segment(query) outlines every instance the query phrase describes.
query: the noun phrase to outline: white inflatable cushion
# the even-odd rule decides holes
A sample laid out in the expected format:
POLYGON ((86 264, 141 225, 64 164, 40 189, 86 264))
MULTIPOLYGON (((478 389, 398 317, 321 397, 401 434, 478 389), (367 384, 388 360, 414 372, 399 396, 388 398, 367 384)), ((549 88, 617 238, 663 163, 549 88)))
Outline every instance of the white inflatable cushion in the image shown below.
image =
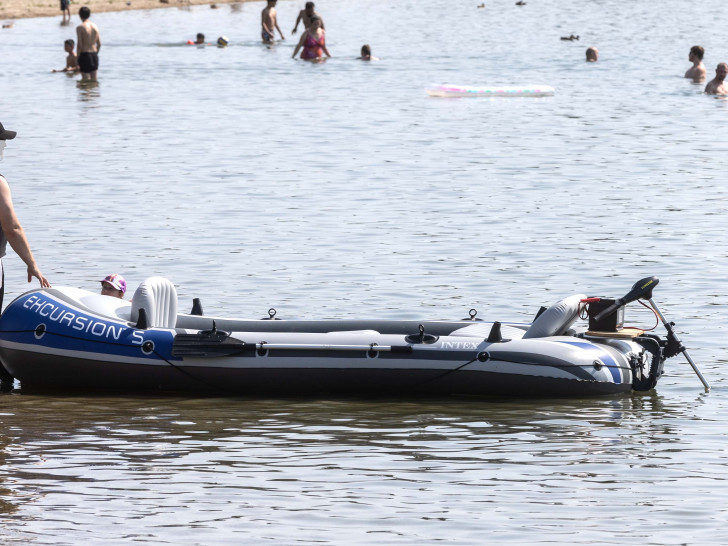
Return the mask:
POLYGON ((56 286, 48 290, 50 294, 60 297, 64 300, 75 305, 79 305, 89 311, 110 318, 119 318, 128 322, 130 316, 131 302, 118 298, 110 296, 106 296, 91 292, 87 290, 73 287, 56 286))
POLYGON ((174 285, 167 279, 160 277, 150 277, 142 282, 135 292, 132 299, 131 314, 131 322, 137 322, 140 308, 145 308, 149 327, 164 328, 174 328, 176 324, 177 312, 177 294, 174 285))
POLYGON ((565 298, 550 307, 535 320, 523 336, 523 339, 532 338, 548 337, 563 334, 577 318, 579 310, 579 302, 587 297, 580 294, 565 298))
POLYGON ((89 293, 80 297, 79 300, 83 305, 101 315, 129 320, 131 303, 119 298, 97 294, 89 293))

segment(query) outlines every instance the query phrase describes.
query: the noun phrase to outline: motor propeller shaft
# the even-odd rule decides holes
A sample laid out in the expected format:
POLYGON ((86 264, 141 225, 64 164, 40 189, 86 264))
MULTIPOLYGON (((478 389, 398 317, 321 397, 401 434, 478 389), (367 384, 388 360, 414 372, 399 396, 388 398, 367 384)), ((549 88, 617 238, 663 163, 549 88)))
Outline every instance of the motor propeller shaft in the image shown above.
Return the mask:
POLYGON ((710 386, 695 363, 690 356, 680 340, 675 333, 673 328, 673 324, 667 320, 660 310, 655 302, 650 297, 648 300, 653 309, 667 330, 670 337, 679 344, 679 350, 685 357, 704 386, 706 392, 710 392, 710 386))

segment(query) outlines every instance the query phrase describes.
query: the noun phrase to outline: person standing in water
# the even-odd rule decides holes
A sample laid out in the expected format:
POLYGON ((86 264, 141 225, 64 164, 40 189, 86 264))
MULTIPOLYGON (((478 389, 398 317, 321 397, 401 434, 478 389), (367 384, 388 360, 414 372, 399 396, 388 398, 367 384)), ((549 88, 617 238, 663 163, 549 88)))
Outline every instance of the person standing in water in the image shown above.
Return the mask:
POLYGON ((62 14, 62 25, 66 25, 66 24, 70 23, 71 19, 70 7, 70 0, 60 0, 60 7, 62 14))
POLYGON ((99 30, 96 24, 89 21, 91 13, 89 8, 85 6, 79 9, 79 15, 82 22, 77 28, 77 44, 78 62, 82 76, 82 80, 87 80, 96 81, 99 64, 98 53, 101 47, 100 34, 99 30))
POLYGON ((702 82, 706 77, 706 69, 703 63, 704 49, 702 46, 693 46, 690 50, 689 57, 689 61, 693 63, 693 66, 686 71, 684 77, 692 79, 695 82, 702 82))
POLYGON ((64 43, 64 49, 68 55, 66 59, 66 66, 62 69, 59 70, 53 69, 52 72, 76 72, 79 70, 77 57, 74 53, 74 49, 75 45, 74 40, 70 39, 66 39, 64 43))
MULTIPOLYGON (((27 266, 28 282, 34 277, 39 279, 41 287, 47 288, 51 287, 50 283, 43 275, 37 265, 34 258, 24 231, 18 219, 13 206, 9 185, 4 176, 0 175, 0 297, 0 310, 5 293, 4 271, 1 258, 6 255, 6 247, 8 243, 27 266)), ((7 142, 15 138, 17 132, 6 130, 0 122, 0 160, 7 142)))
POLYGON ((301 59, 317 62, 323 60, 323 54, 325 53, 327 57, 331 56, 325 44, 325 32, 322 27, 322 20, 315 16, 311 18, 311 25, 302 35, 293 53, 292 58, 295 58, 299 50, 303 49, 301 53, 301 59))
POLYGON ((310 1, 305 3, 305 8, 299 12, 292 34, 296 34, 299 23, 302 22, 303 24, 304 30, 310 27, 311 23, 311 18, 315 16, 319 17, 321 20, 321 26, 325 31, 325 26, 323 21, 320 16, 315 10, 314 2, 310 1))
POLYGON ((278 0, 267 0, 267 6, 262 10, 261 17, 261 26, 262 24, 261 38, 264 43, 273 43, 275 38, 275 31, 277 30, 281 37, 281 40, 285 40, 285 38, 277 23, 277 12, 275 7, 278 0))
POLYGON ((725 84, 725 80, 728 75, 728 63, 719 63, 716 69, 716 77, 707 84, 704 92, 707 94, 724 95, 728 95, 728 88, 725 84))

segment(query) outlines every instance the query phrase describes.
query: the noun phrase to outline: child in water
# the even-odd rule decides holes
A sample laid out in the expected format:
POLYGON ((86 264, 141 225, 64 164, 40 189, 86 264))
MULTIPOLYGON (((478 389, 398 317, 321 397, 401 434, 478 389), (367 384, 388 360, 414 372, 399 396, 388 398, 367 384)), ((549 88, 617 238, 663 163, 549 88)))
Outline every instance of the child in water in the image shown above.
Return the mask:
POLYGON ((205 40, 205 35, 202 33, 197 33, 196 37, 196 41, 188 40, 187 43, 189 45, 206 45, 205 40))
POLYGON ((370 45, 366 44, 362 46, 361 51, 361 55, 358 60, 371 61, 377 61, 380 59, 378 58, 373 56, 372 57, 370 45))
POLYGON ((53 72, 78 72, 79 70, 78 62, 77 57, 74 52, 75 43, 73 39, 67 39, 64 43, 64 49, 68 54, 66 58, 66 65, 63 69, 59 70, 53 69, 52 73, 53 72))

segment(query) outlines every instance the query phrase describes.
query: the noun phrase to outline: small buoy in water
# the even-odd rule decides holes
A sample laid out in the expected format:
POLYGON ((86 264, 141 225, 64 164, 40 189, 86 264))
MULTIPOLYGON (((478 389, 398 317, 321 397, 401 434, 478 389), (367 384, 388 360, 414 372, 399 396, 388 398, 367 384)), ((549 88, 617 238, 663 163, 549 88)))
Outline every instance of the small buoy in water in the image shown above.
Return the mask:
POLYGON ((217 41, 218 48, 219 47, 225 47, 228 45, 229 41, 227 37, 225 36, 220 36, 217 41))

